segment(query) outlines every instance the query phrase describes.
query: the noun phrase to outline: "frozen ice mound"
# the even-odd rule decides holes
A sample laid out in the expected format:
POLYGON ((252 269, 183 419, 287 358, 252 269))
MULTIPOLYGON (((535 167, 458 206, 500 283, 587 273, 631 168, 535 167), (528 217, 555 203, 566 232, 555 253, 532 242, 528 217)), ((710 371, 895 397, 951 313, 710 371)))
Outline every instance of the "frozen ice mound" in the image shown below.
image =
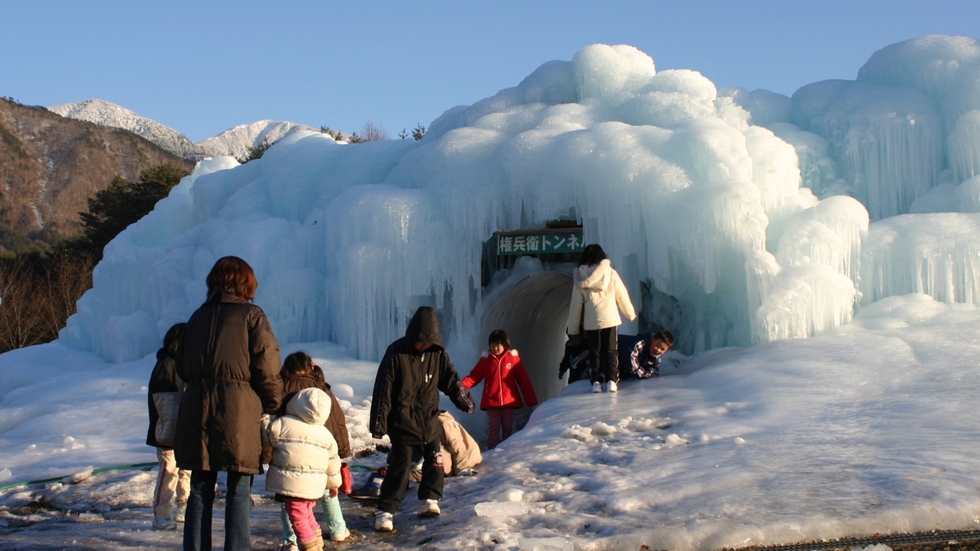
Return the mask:
POLYGON ((518 84, 472 105, 452 108, 434 121, 424 139, 342 145, 317 132, 293 132, 272 146, 262 158, 240 166, 231 158, 206 159, 145 217, 110 242, 85 296, 60 336, 64 344, 119 362, 152 354, 168 327, 187 318, 205 298, 204 277, 218 257, 236 254, 254 266, 259 284, 256 298, 283 343, 329 340, 343 345, 359 358, 374 359, 397 337, 418 305, 432 305, 441 312, 447 341, 484 312, 502 289, 482 287, 483 245, 498 231, 542 228, 553 219, 574 219, 583 225, 584 241, 601 243, 638 304, 645 304, 651 317, 665 311, 683 353, 819 334, 852 320, 855 308, 894 294, 923 292, 941 301, 977 302, 980 290, 969 276, 977 228, 966 217, 937 210, 978 211, 980 185, 972 179, 980 162, 975 78, 980 49, 972 38, 928 37, 888 47, 872 56, 855 81, 828 81, 804 86, 790 98, 769 92, 727 89, 720 94, 711 80, 692 70, 657 71, 653 58, 629 45, 591 45, 565 61, 547 61, 518 84), (929 244, 913 243, 916 223, 900 221, 913 207, 930 212, 929 244), (946 69, 933 70, 937 58, 946 69))

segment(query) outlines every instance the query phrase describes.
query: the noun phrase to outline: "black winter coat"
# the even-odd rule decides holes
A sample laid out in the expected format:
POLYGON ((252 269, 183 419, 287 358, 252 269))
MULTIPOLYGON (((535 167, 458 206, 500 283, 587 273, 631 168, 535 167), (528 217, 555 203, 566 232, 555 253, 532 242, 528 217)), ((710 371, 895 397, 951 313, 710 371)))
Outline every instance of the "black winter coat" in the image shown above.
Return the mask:
POLYGON ((279 346, 268 320, 261 308, 232 295, 215 292, 189 319, 176 365, 178 375, 188 384, 182 397, 178 421, 175 453, 178 467, 186 470, 223 471, 251 474, 260 473, 261 437, 261 417, 263 413, 275 413, 282 399, 283 387, 279 375, 281 358, 279 346))
POLYGON ((414 315, 403 338, 398 339, 389 346, 379 366, 374 388, 370 417, 370 428, 375 439, 387 434, 393 442, 410 445, 425 444, 439 439, 442 432, 438 421, 439 409, 439 391, 444 392, 461 411, 473 413, 475 404, 468 390, 463 385, 443 345, 436 312, 430 307, 421 307, 414 315), (413 345, 418 342, 426 342, 434 344, 427 350, 420 353, 413 345))
POLYGON ((148 385, 148 402, 149 428, 145 444, 156 447, 163 447, 156 440, 156 428, 159 418, 159 413, 154 402, 153 395, 157 393, 168 392, 177 392, 182 383, 175 370, 175 360, 167 355, 165 349, 161 347, 156 354, 157 362, 152 372, 148 385))

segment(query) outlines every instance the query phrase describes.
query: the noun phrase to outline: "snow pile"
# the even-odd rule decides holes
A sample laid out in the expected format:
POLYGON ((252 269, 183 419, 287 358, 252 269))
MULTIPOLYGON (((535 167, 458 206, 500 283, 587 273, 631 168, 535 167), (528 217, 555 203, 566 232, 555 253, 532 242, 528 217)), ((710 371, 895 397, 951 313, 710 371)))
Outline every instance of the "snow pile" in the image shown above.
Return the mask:
MULTIPOLYGON (((535 542, 580 549, 672 549, 694 551, 902 532, 973 528, 980 501, 975 493, 980 397, 971 385, 980 351, 980 310, 973 304, 945 304, 921 294, 886 298, 862 309, 850 323, 818 337, 709 351, 681 363, 665 362, 659 380, 623 380, 618 394, 592 394, 586 380, 574 383, 535 410, 527 427, 485 455, 478 475, 448 479, 440 518, 420 521, 414 513, 412 491, 395 520, 394 547, 416 545, 423 534, 429 549, 519 548, 535 542)), ((54 343, 5 354, 0 365, 0 387, 8 389, 0 402, 0 464, 9 470, 10 482, 87 473, 106 466, 154 461, 153 451, 144 444, 147 427, 145 385, 154 361, 151 357, 117 365, 54 343)), ((74 513, 110 518, 122 508, 147 508, 142 524, 121 527, 147 531, 152 473, 132 474, 130 483, 111 486, 61 483, 0 495, 0 506, 21 507, 40 494, 55 502, 68 499, 74 513)), ((325 342, 288 346, 283 353, 305 349, 324 370, 345 411, 355 450, 371 449, 377 442, 366 436, 368 401, 377 364, 351 358, 343 348, 325 342)), ((259 502, 271 499, 260 479, 253 486, 259 502)), ((385 459, 378 454, 353 461, 375 467, 385 459)), ((252 532, 261 538, 278 536, 278 526, 252 532)), ((72 535, 89 534, 78 520, 66 529, 72 535)), ((453 412, 466 425, 486 414, 469 416, 453 412)), ((364 545, 378 543, 369 528, 364 545)), ((482 441, 486 432, 469 430, 482 441)))
POLYGON ((975 510, 980 504, 973 489, 978 419, 969 412, 979 404, 971 387, 961 383, 975 373, 980 312, 975 305, 946 305, 923 295, 888 298, 862 310, 852 323, 810 340, 767 343, 747 349, 726 349, 700 355, 685 363, 686 376, 675 376, 672 367, 659 380, 626 380, 617 396, 591 394, 586 380, 569 385, 562 398, 546 401, 535 412, 528 427, 485 456, 484 469, 495 474, 493 482, 468 478, 453 486, 446 499, 480 503, 465 516, 465 533, 439 541, 438 548, 476 548, 498 538, 500 545, 515 548, 520 538, 564 538, 585 549, 714 549, 830 539, 851 536, 976 527, 975 510))

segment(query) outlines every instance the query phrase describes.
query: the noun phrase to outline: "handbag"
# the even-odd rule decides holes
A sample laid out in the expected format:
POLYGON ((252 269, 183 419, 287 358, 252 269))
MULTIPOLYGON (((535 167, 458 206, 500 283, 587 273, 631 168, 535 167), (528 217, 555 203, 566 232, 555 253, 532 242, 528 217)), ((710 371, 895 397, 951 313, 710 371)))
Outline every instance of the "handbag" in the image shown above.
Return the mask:
POLYGON ((153 395, 154 405, 159 415, 155 428, 154 437, 159 447, 173 448, 175 442, 180 395, 180 392, 159 392, 153 395))

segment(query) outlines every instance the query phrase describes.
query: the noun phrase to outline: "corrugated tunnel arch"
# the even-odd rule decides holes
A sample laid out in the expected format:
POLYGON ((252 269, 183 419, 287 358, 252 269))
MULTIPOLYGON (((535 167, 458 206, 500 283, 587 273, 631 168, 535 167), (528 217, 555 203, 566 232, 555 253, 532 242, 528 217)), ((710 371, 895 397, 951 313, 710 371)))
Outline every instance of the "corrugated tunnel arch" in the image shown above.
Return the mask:
POLYGON ((566 384, 567 378, 559 380, 557 374, 564 351, 566 322, 570 303, 572 284, 572 275, 552 272, 544 272, 526 278, 502 294, 484 315, 481 326, 481 343, 485 344, 490 332, 496 329, 503 329, 510 336, 512 347, 518 350, 540 402, 560 395, 566 384))

